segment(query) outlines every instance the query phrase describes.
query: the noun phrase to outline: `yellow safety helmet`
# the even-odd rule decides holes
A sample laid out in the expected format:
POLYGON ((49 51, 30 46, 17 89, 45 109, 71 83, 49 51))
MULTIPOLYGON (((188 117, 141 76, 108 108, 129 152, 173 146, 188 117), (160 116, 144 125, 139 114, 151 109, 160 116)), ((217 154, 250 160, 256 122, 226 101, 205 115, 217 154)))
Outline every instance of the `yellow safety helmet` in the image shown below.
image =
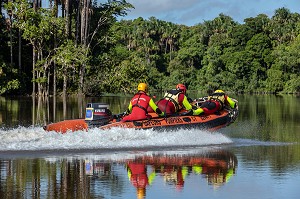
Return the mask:
POLYGON ((214 93, 226 93, 222 90, 215 90, 214 93))
POLYGON ((138 86, 138 91, 143 91, 147 93, 148 91, 148 87, 146 83, 140 83, 138 86))
POLYGON ((146 195, 146 188, 137 188, 136 192, 137 190, 137 198, 140 199, 144 199, 146 195))

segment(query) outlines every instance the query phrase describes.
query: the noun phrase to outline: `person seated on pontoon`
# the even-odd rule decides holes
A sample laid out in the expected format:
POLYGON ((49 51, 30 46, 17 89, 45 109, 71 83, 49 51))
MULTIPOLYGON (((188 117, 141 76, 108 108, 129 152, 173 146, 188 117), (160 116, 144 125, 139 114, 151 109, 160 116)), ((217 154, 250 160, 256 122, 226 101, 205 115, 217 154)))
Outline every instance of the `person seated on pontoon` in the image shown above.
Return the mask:
POLYGON ((199 115, 202 111, 202 109, 198 109, 196 106, 192 106, 189 101, 187 96, 186 95, 186 86, 183 84, 178 84, 175 89, 169 90, 165 93, 164 97, 157 102, 157 106, 168 115, 172 115, 179 112, 184 109, 187 111, 185 115, 199 115))
POLYGON ((145 83, 140 83, 138 86, 138 92, 134 95, 129 104, 128 108, 129 109, 125 112, 130 115, 125 115, 121 121, 125 122, 126 121, 133 121, 137 120, 150 119, 152 115, 149 115, 147 110, 149 105, 155 112, 156 112, 158 116, 162 117, 166 114, 160 110, 157 106, 151 97, 147 94, 148 90, 148 85, 145 83))
POLYGON ((225 106, 230 106, 231 108, 235 108, 236 106, 236 102, 233 100, 227 95, 225 93, 223 90, 215 90, 211 95, 207 97, 207 100, 202 103, 199 109, 203 109, 200 111, 199 110, 200 114, 206 113, 204 114, 212 114, 224 109, 225 106))

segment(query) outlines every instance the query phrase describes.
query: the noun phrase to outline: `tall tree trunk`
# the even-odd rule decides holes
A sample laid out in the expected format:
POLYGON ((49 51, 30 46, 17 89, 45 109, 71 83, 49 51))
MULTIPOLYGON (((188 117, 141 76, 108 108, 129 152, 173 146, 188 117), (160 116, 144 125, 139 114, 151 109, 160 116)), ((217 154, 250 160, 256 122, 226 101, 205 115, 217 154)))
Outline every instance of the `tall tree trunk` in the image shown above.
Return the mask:
POLYGON ((81 44, 85 46, 87 45, 88 30, 89 14, 90 4, 90 0, 83 0, 83 5, 81 21, 81 44))
POLYGON ((34 11, 36 11, 38 7, 37 2, 37 0, 33 0, 33 7, 34 11))
MULTIPOLYGON (((67 73, 66 69, 64 69, 63 84, 63 97, 62 95, 63 101, 63 118, 66 119, 67 107, 66 103, 67 99, 66 101, 67 97, 67 73)), ((65 65, 64 67, 66 67, 65 65)))
POLYGON ((85 64, 83 64, 80 68, 80 73, 79 74, 80 78, 79 76, 80 80, 79 85, 79 89, 78 93, 81 97, 82 96, 84 92, 83 91, 84 78, 85 68, 85 64))
MULTIPOLYGON (((87 42, 89 31, 88 33, 89 27, 88 29, 89 19, 89 12, 91 1, 92 0, 83 0, 83 8, 81 14, 82 12, 81 21, 81 45, 85 47, 86 47, 88 42, 87 42)), ((85 64, 83 64, 80 68, 80 72, 79 76, 80 80, 79 85, 79 95, 82 95, 83 93, 84 76, 85 72, 85 64)))
POLYGON ((54 60, 53 67, 53 96, 56 96, 56 63, 54 60))
POLYGON ((21 30, 19 29, 18 34, 18 38, 19 40, 18 44, 19 42, 18 48, 19 46, 18 51, 19 51, 18 54, 18 68, 19 70, 18 71, 20 75, 22 71, 22 56, 21 58, 22 54, 22 43, 21 30))
POLYGON ((85 25, 86 12, 85 9, 86 11, 86 1, 88 0, 83 0, 83 7, 81 11, 81 32, 80 37, 81 35, 80 41, 81 39, 81 44, 82 44, 86 43, 84 42, 85 38, 85 33, 84 35, 85 31, 85 27, 86 23, 85 25))
POLYGON ((34 43, 33 44, 33 51, 32 66, 32 74, 33 74, 32 78, 33 82, 32 80, 33 85, 32 90, 32 96, 35 96, 35 81, 36 77, 35 73, 36 75, 35 69, 36 51, 36 47, 34 43))
POLYGON ((42 105, 42 98, 39 94, 39 96, 37 96, 37 103, 36 118, 36 123, 40 122, 41 120, 42 105))
POLYGON ((70 17, 70 0, 65 0, 65 13, 66 27, 65 26, 67 38, 70 38, 70 26, 71 22, 70 17))
POLYGON ((34 95, 32 95, 32 125, 35 126, 36 118, 35 120, 36 116, 35 118, 36 108, 35 99, 36 99, 34 95))
MULTIPOLYGON (((62 96, 63 98, 63 119, 66 119, 67 117, 67 104, 66 106, 67 102, 67 98, 66 94, 62 94, 64 95, 62 96)), ((65 74, 64 81, 65 82, 66 75, 65 74)), ((65 91, 63 92, 65 93, 65 91)))
POLYGON ((50 110, 49 95, 45 100, 45 109, 43 109, 47 111, 44 115, 44 123, 42 124, 46 125, 49 124, 50 120, 50 110))
MULTIPOLYGON (((40 85, 39 81, 37 81, 37 87, 38 93, 37 93, 39 97, 41 94, 41 83, 40 85)), ((40 79, 40 71, 36 71, 36 79, 40 79)), ((37 56, 37 61, 41 59, 40 56, 40 52, 38 49, 37 56)))
POLYGON ((50 92, 50 70, 48 70, 47 75, 47 83, 46 96, 49 96, 50 92))
POLYGON ((80 28, 80 16, 81 4, 81 0, 77 0, 77 4, 76 17, 76 23, 75 38, 75 44, 76 48, 79 41, 79 36, 80 30, 79 32, 80 28))
POLYGON ((12 18, 12 11, 9 12, 10 27, 9 31, 10 33, 10 64, 12 68, 13 65, 13 46, 12 31, 12 21, 13 23, 12 18))
MULTIPOLYGON (((56 92, 56 63, 54 60, 53 67, 53 96, 55 97, 57 93, 56 92)), ((55 16, 57 19, 58 15, 58 5, 57 0, 54 0, 54 8, 56 12, 55 11, 55 16)), ((58 48, 57 47, 57 34, 55 30, 54 30, 55 32, 53 41, 54 43, 54 49, 58 48)))
POLYGON ((48 82, 49 81, 44 81, 47 79, 48 80, 49 76, 48 75, 48 67, 46 63, 44 66, 44 70, 42 72, 43 78, 43 82, 41 83, 42 87, 42 93, 43 99, 47 96, 48 90, 48 82))
MULTIPOLYGON (((32 80, 33 85, 32 90, 32 96, 35 97, 36 91, 36 82, 35 84, 36 78, 36 73, 35 69, 36 61, 36 50, 37 50, 36 46, 35 41, 30 42, 32 43, 33 49, 33 56, 32 60, 33 58, 32 67, 32 74, 33 74, 32 78, 33 82, 32 80)), ((39 8, 37 0, 33 0, 33 7, 34 11, 37 11, 38 7, 39 8)))
POLYGON ((85 26, 85 34, 84 34, 85 36, 84 43, 83 43, 86 48, 87 42, 88 44, 88 40, 89 30, 88 32, 89 28, 89 14, 90 4, 91 0, 86 0, 86 6, 85 13, 86 11, 85 18, 85 22, 84 20, 85 26))
MULTIPOLYGON (((66 69, 64 69, 63 82, 63 96, 66 96, 67 92, 67 73, 66 69)), ((66 67, 65 65, 64 67, 66 67)))
POLYGON ((53 111, 52 116, 53 114, 53 120, 51 121, 56 121, 56 95, 54 95, 53 98, 53 111))
MULTIPOLYGON (((57 95, 57 91, 56 87, 57 89, 56 84, 57 86, 56 81, 56 62, 54 62, 53 78, 53 95, 55 96, 57 95)), ((57 19, 58 15, 58 4, 57 0, 55 0, 55 6, 54 4, 56 11, 55 15, 57 19)), ((55 32, 54 44, 54 48, 57 48, 57 35, 55 32)))
POLYGON ((74 6, 75 5, 74 1, 70 0, 69 1, 69 12, 68 16, 69 20, 68 18, 69 22, 68 25, 69 27, 68 26, 69 32, 69 38, 72 39, 72 17, 74 6))
POLYGON ((85 107, 83 104, 83 98, 81 95, 78 99, 78 107, 79 113, 78 117, 81 118, 85 117, 84 116, 83 111, 83 107, 85 107))
POLYGON ((55 97, 57 94, 57 92, 56 89, 57 91, 56 86, 56 62, 54 62, 53 67, 53 96, 55 97))

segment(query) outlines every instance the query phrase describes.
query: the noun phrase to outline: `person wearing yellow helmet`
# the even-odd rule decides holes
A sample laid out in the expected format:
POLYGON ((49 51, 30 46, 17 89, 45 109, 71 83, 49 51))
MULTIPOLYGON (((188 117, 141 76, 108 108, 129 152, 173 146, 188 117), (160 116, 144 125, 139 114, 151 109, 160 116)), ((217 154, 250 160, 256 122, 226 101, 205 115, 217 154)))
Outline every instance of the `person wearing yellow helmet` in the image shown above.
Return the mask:
POLYGON ((146 190, 147 186, 152 184, 156 176, 155 170, 153 167, 152 171, 147 171, 147 166, 145 163, 138 161, 128 161, 126 167, 127 165, 127 172, 129 180, 136 189, 137 198, 140 199, 144 199, 146 195, 146 190))
POLYGON ((167 91, 162 99, 160 99, 157 103, 158 107, 168 115, 171 115, 175 113, 179 112, 184 109, 191 115, 198 115, 198 111, 196 107, 192 106, 186 95, 186 86, 183 84, 177 84, 176 89, 172 89, 167 91))
POLYGON ((142 91, 146 93, 148 93, 148 87, 146 83, 139 83, 138 87, 138 91, 142 91))
POLYGON ((202 108, 204 113, 207 114, 212 114, 218 111, 223 109, 226 105, 231 106, 229 107, 234 108, 236 107, 236 103, 227 95, 225 93, 223 90, 215 90, 209 97, 208 95, 208 100, 203 103, 202 102, 201 108, 202 108))
POLYGON ((130 114, 123 117, 122 121, 130 121, 141 120, 149 118, 151 118, 150 114, 149 116, 147 110, 149 106, 161 117, 165 115, 157 106, 151 97, 147 94, 148 90, 148 85, 145 83, 140 83, 138 86, 138 92, 134 95, 129 104, 128 108, 127 113, 131 113, 130 114))

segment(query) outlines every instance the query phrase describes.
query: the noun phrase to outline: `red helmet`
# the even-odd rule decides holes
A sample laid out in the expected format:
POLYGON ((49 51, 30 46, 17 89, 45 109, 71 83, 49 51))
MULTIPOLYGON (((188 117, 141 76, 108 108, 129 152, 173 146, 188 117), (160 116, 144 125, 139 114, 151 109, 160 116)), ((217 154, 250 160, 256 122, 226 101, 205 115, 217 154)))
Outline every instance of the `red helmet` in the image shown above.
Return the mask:
POLYGON ((177 84, 176 89, 178 89, 182 90, 185 95, 186 92, 186 86, 183 84, 177 84))

